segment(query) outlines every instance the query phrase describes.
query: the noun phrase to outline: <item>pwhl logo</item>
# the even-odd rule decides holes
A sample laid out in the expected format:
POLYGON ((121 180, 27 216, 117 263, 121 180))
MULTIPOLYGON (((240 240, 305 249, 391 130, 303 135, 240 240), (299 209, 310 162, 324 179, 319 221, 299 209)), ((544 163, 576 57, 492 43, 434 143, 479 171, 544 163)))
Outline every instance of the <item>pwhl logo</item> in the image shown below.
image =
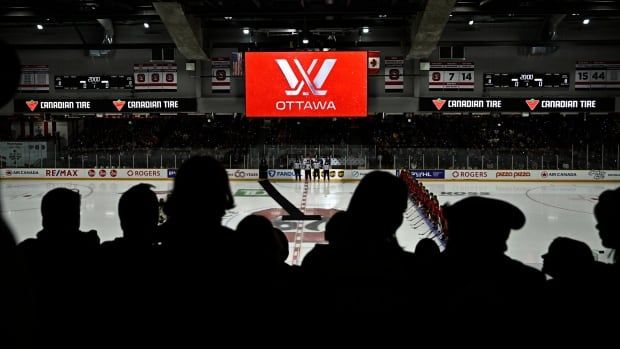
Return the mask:
MULTIPOLYGON (((298 96, 303 88, 306 84, 312 95, 323 96, 327 94, 327 90, 321 90, 322 87, 333 68, 336 63, 337 59, 325 59, 319 68, 317 73, 311 82, 310 77, 319 59, 313 59, 308 69, 307 70, 303 68, 301 63, 296 57, 293 61, 301 79, 299 79, 296 73, 294 73, 287 59, 277 59, 275 60, 286 79, 291 89, 292 90, 285 90, 286 95, 291 96, 298 96)), ((303 92, 302 95, 308 96, 309 92, 303 92)))

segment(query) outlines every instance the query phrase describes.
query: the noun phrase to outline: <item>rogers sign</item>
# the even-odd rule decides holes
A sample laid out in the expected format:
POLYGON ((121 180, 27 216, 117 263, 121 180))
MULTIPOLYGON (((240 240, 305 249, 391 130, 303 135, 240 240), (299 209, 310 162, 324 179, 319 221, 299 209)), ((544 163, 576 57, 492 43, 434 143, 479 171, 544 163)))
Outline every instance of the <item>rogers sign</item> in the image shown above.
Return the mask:
POLYGON ((367 52, 247 52, 246 57, 246 82, 246 116, 251 117, 293 117, 297 116, 316 117, 365 117, 367 113, 367 52))
POLYGON ((127 176, 130 177, 160 177, 161 175, 161 170, 128 170, 127 172, 127 176))
POLYGON ((489 174, 485 171, 453 171, 451 174, 453 178, 462 178, 466 179, 477 178, 487 178, 489 174))

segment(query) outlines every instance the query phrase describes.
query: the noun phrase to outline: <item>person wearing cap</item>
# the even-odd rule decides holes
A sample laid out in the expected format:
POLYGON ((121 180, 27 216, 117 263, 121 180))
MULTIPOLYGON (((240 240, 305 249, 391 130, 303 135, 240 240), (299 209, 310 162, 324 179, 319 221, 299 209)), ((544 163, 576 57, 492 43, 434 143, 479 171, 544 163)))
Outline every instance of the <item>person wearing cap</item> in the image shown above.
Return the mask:
POLYGON ((486 325, 497 326, 501 323, 500 319, 511 320, 523 316, 540 308, 540 299, 545 281, 544 273, 511 258, 506 255, 508 238, 511 231, 520 229, 524 226, 526 219, 522 211, 510 203, 495 199, 479 197, 468 197, 451 205, 445 204, 444 209, 445 217, 450 228, 450 233, 443 256, 444 275, 446 296, 449 300, 446 304, 447 310, 456 317, 469 315, 475 312, 480 318, 488 321, 486 325))

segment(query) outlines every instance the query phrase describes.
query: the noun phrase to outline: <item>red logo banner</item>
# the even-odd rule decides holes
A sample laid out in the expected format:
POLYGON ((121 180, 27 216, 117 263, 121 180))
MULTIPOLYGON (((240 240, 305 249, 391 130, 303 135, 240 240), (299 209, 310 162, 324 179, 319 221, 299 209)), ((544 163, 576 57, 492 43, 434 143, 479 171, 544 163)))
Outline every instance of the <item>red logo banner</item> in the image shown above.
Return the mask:
POLYGON ((367 52, 247 52, 245 62, 246 82, 246 116, 253 117, 365 117, 367 113, 367 52))

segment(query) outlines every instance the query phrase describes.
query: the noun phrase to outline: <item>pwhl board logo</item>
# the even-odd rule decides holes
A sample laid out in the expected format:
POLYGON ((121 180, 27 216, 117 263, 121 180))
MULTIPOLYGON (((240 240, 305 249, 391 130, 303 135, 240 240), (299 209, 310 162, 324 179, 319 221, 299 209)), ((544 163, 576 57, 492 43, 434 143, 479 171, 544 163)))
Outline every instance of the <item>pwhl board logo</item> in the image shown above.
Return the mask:
POLYGON ((347 117, 367 115, 367 52, 249 52, 246 56, 246 115, 252 117, 293 117, 297 116, 314 117, 347 117))
MULTIPOLYGON (((336 59, 325 59, 315 76, 314 80, 310 81, 310 76, 319 59, 313 59, 312 62, 307 70, 304 69, 298 59, 292 59, 295 65, 301 78, 301 81, 294 72, 286 59, 276 59, 276 62, 284 75, 291 89, 292 90, 285 90, 286 95, 291 96, 298 96, 305 84, 313 95, 322 96, 327 95, 327 90, 321 90, 320 88, 322 87, 337 61, 336 59)), ((307 92, 301 93, 306 96, 310 94, 307 92)))

